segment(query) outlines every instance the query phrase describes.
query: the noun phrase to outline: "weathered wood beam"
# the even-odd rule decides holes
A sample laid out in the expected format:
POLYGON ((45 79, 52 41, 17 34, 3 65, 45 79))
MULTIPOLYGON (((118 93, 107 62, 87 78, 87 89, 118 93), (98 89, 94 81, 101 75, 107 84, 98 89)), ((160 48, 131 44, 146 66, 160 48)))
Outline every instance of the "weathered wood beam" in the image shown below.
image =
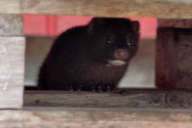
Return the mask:
POLYGON ((170 18, 192 18, 192 2, 189 0, 181 0, 183 1, 175 0, 106 0, 73 0, 22 0, 21 4, 22 12, 22 13, 33 14, 52 14, 73 15, 95 16, 117 17, 149 17, 170 18))
POLYGON ((157 44, 156 64, 156 74, 157 86, 161 88, 166 88, 173 89, 177 88, 188 89, 192 90, 192 68, 191 70, 192 62, 192 57, 191 59, 192 53, 192 29, 188 28, 160 27, 159 29, 158 27, 157 41, 156 46, 157 44))
POLYGON ((192 28, 192 20, 190 19, 158 19, 158 26, 161 27, 167 27, 182 28, 192 28))
POLYGON ((21 3, 21 0, 0 0, 0 14, 17 14, 21 13, 21 5, 20 7, 21 3))
POLYGON ((19 36, 23 35, 23 19, 21 15, 17 14, 0 14, 0 36, 19 36))
POLYGON ((24 57, 25 45, 25 41, 24 37, 0 37, 0 108, 21 108, 23 103, 23 84, 24 78, 24 57))
POLYGON ((106 109, 83 109, 79 110, 73 109, 74 110, 69 110, 65 108, 59 109, 56 107, 51 109, 46 107, 42 108, 35 108, 24 110, 8 110, 0 111, 0 127, 3 128, 36 128, 34 127, 43 128, 66 128, 64 127, 73 128, 101 128, 113 128, 111 127, 118 128, 181 128, 179 127, 186 128, 192 128, 192 115, 190 111, 183 112, 176 110, 164 110, 156 111, 158 110, 145 111, 143 108, 137 111, 125 110, 120 109, 115 111, 111 111, 106 109))
MULTIPOLYGON (((22 16, 18 14, 1 14, 1 12, 6 13, 9 8, 10 10, 16 8, 18 0, 14 0, 6 1, 4 0, 0 2, 1 7, 0 12, 0 108, 21 108, 23 104, 23 95, 24 75, 24 65, 25 39, 23 36, 23 23, 22 16), (4 11, 2 10, 1 10, 3 7, 4 11)), ((16 9, 9 13, 17 12, 17 9, 16 9)))
POLYGON ((190 91, 184 91, 180 90, 176 91, 152 90, 140 90, 134 91, 128 90, 128 91, 124 93, 124 95, 117 94, 111 93, 99 93, 77 92, 67 92, 51 91, 45 92, 47 91, 42 91, 26 92, 24 96, 24 105, 27 106, 55 106, 76 107, 95 107, 114 108, 120 107, 131 108, 147 108, 145 109, 154 108, 191 108, 192 106, 192 102, 191 98, 192 94, 190 91))

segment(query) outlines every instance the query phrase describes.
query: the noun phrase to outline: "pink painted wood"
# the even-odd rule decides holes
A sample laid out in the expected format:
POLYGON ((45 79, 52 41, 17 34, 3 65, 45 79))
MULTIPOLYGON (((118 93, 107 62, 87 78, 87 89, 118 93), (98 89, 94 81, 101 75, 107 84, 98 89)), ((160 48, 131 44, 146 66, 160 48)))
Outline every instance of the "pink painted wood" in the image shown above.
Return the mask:
MULTIPOLYGON (((24 15, 24 34, 27 35, 49 36, 53 36, 57 35, 62 32, 69 28, 74 26, 81 25, 88 23, 91 19, 93 17, 83 16, 62 16, 44 15, 24 15)), ((141 26, 141 38, 155 38, 156 36, 157 23, 157 19, 153 18, 130 18, 133 20, 137 20, 140 22, 141 26)))

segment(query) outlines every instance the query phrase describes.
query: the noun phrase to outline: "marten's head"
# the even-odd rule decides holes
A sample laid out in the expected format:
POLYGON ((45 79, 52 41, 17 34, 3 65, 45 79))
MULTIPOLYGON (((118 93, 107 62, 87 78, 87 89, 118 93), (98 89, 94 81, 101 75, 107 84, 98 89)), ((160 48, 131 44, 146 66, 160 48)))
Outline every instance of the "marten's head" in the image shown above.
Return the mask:
POLYGON ((88 50, 89 57, 97 62, 100 62, 108 64, 117 65, 123 65, 127 64, 130 60, 136 53, 138 47, 139 33, 139 22, 135 21, 130 21, 129 19, 121 18, 93 18, 88 25, 89 42, 90 43, 86 45, 90 45, 93 47, 88 47, 87 52, 88 50))

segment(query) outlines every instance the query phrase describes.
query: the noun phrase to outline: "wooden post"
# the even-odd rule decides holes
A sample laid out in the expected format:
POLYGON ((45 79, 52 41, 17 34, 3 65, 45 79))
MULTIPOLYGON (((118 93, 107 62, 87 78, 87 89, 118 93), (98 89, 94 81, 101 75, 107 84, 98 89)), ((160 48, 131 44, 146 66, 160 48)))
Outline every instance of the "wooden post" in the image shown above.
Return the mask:
POLYGON ((192 64, 192 29, 188 27, 190 27, 192 23, 186 20, 174 20, 171 24, 171 20, 167 20, 167 24, 166 25, 165 21, 160 21, 160 26, 164 26, 158 28, 157 41, 156 68, 156 72, 157 70, 156 77, 156 82, 158 87, 163 88, 168 88, 172 89, 175 88, 192 89, 192 68, 191 70, 192 64))
POLYGON ((5 0, 0 0, 0 8, 1 6, 0 10, 0 14, 17 14, 21 13, 21 6, 20 3, 21 5, 21 0, 7 0, 9 1, 5 0))
POLYGON ((21 35, 23 35, 22 30, 23 32, 22 26, 23 28, 22 17, 19 15, 11 14, 7 14, 5 15, 0 15, 0 108, 21 108, 23 103, 23 91, 24 71, 24 60, 25 42, 25 38, 21 35))

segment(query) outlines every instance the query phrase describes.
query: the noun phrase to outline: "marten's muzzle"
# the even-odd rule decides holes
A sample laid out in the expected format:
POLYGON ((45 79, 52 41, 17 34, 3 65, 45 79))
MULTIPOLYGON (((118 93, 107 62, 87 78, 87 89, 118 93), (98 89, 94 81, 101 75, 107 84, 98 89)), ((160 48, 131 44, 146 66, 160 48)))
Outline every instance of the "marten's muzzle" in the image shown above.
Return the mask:
POLYGON ((116 51, 115 49, 114 55, 114 59, 119 60, 127 60, 129 57, 129 53, 127 49, 117 49, 116 51))

